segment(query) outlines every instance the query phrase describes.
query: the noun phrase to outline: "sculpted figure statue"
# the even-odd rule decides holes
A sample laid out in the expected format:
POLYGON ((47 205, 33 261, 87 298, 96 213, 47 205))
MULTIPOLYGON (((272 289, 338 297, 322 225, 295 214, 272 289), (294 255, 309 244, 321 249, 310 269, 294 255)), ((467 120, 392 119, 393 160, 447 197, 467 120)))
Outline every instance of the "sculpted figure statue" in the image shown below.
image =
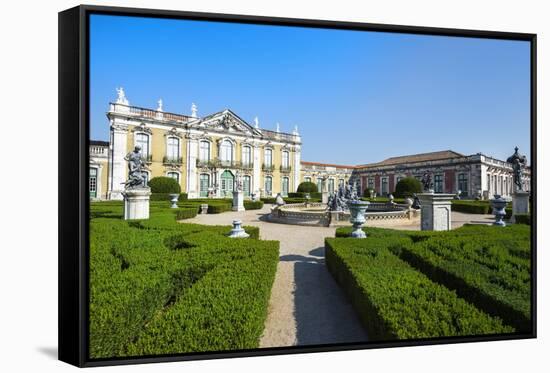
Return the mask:
POLYGON ((423 176, 421 180, 421 182, 423 185, 424 192, 425 191, 429 191, 433 189, 433 184, 432 179, 430 174, 426 172, 423 176))
POLYGON ((508 157, 507 162, 512 164, 513 172, 513 179, 515 186, 515 191, 522 191, 523 189, 522 179, 523 173, 523 169, 525 168, 527 161, 526 156, 518 154, 518 148, 516 145, 514 154, 512 156, 508 157))
POLYGON ((126 155, 125 159, 128 163, 128 181, 124 183, 126 189, 130 189, 142 187, 145 187, 145 179, 142 173, 145 168, 147 168, 141 157, 141 147, 138 145, 136 145, 134 150, 126 155))

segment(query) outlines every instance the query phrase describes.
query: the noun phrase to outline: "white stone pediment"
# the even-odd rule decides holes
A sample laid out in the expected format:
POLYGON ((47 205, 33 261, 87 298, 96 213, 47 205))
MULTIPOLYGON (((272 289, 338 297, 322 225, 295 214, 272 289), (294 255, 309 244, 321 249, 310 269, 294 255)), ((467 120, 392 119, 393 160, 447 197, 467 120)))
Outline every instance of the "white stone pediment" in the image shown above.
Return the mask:
POLYGON ((204 118, 197 124, 203 128, 219 131, 229 132, 251 136, 256 135, 261 137, 261 133, 248 124, 235 114, 229 110, 223 111, 204 118))

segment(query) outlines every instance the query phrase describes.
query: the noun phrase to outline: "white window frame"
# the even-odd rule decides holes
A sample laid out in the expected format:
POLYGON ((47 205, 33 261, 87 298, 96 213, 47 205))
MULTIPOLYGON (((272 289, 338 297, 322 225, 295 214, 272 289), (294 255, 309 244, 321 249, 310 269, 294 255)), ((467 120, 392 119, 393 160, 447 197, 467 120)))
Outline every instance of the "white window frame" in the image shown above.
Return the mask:
POLYGON ((211 149, 211 142, 203 139, 199 141, 199 160, 202 161, 206 162, 210 161, 211 149), (208 145, 206 149, 203 148, 203 144, 204 144, 208 145))

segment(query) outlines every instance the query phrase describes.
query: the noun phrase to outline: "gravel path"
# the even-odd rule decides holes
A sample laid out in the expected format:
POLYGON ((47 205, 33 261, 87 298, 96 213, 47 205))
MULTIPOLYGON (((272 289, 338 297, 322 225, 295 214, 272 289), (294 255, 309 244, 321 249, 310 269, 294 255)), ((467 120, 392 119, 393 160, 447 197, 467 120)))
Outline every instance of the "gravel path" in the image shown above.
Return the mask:
MULTIPOLYGON (((266 205, 262 210, 254 210, 242 212, 228 212, 220 214, 200 215, 185 222, 212 225, 231 225, 233 219, 241 219, 244 225, 260 226, 261 239, 280 241, 280 258, 270 300, 265 328, 259 347, 278 347, 300 345, 328 344, 367 341, 367 335, 350 303, 346 299, 343 293, 326 268, 324 254, 324 237, 334 237, 335 228, 299 226, 272 223, 263 221, 263 217, 270 212, 270 206, 266 205)), ((453 212, 452 227, 456 228, 466 223, 490 224, 493 220, 492 215, 474 215, 453 212)), ((398 229, 419 230, 419 222, 412 224, 391 225, 398 229)), ((375 224, 371 222, 371 226, 389 226, 385 223, 375 224)))
POLYGON ((272 291, 264 333, 260 342, 260 347, 278 347, 300 345, 325 344, 366 341, 367 335, 352 307, 326 268, 324 262, 324 237, 334 237, 335 229, 324 227, 309 227, 270 223, 259 219, 270 211, 268 205, 261 210, 254 210, 242 212, 230 212, 213 215, 200 215, 185 222, 215 225, 219 224, 230 225, 233 219, 241 219, 244 225, 260 226, 261 239, 280 241, 280 258, 272 291))

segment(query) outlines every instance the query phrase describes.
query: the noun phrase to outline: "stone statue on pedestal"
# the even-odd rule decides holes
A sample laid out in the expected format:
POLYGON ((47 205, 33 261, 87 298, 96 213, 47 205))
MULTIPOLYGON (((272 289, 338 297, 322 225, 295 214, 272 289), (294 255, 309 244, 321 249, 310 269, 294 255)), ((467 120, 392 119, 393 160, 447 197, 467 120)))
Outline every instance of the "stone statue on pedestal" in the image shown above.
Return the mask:
POLYGON ((147 168, 142 158, 141 153, 141 147, 138 145, 136 145, 134 150, 126 155, 125 160, 128 161, 128 180, 124 184, 126 189, 133 189, 142 187, 146 187, 145 183, 145 179, 143 175, 143 170, 147 168))
POLYGON ((422 183, 424 192, 428 192, 433 191, 433 184, 431 174, 430 174, 426 172, 422 177, 421 182, 422 183))
POLYGON ((512 164, 513 172, 513 179, 515 186, 515 191, 523 191, 523 186, 522 182, 523 170, 526 166, 527 162, 526 156, 518 154, 518 148, 516 145, 515 150, 513 155, 507 158, 507 162, 512 164))

